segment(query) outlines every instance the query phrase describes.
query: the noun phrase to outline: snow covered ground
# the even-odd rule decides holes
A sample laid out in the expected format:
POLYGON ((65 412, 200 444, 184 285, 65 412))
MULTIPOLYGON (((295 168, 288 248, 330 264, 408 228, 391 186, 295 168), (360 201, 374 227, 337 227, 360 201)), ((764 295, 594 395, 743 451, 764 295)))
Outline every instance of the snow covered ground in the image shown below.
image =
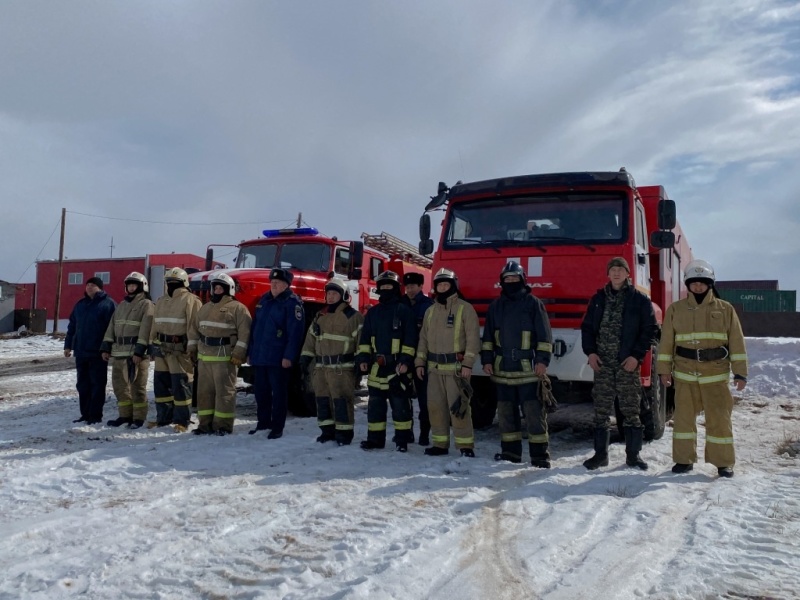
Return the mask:
MULTIPOLYGON (((552 439, 553 469, 543 470, 491 461, 499 445, 497 429, 477 434, 476 459, 426 457, 417 444, 406 454, 317 444, 315 420, 290 418, 282 440, 246 435, 255 418, 254 398, 241 396, 235 434, 224 438, 179 434, 158 429, 132 431, 70 423, 78 414, 74 371, 0 376, 0 598, 294 599, 541 598, 553 599, 638 598, 800 598, 800 457, 795 457, 800 435, 800 339, 748 339, 752 377, 736 406, 734 420, 738 460, 734 479, 721 481, 712 466, 700 463, 691 475, 671 475, 670 431, 642 451, 652 468, 642 473, 624 467, 624 447, 611 447, 612 466, 590 474, 580 464, 591 454, 590 443, 563 432, 552 439), (782 444, 794 452, 775 453, 782 444)), ((61 354, 61 341, 41 336, 16 340, 0 339, 0 362, 54 358, 61 354)), ((357 409, 356 441, 366 438, 365 404, 357 409)), ((113 399, 106 405, 106 419, 117 416, 113 399)))

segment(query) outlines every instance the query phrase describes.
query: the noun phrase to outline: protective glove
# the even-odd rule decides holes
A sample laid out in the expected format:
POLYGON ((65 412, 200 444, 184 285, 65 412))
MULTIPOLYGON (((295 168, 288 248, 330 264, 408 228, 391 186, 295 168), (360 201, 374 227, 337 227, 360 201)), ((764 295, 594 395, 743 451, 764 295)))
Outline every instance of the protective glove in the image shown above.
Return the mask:
POLYGON ((301 355, 299 359, 299 363, 303 371, 308 371, 312 361, 312 357, 307 355, 301 355))
POLYGON ((187 353, 190 359, 193 363, 196 363, 198 359, 198 349, 196 345, 195 345, 188 347, 187 353))
POLYGON ((468 379, 464 378, 459 375, 456 375, 456 381, 460 394, 459 398, 451 405, 450 412, 459 419, 463 419, 467 413, 469 408, 471 399, 473 395, 473 389, 468 379))
POLYGON ((160 345, 156 344, 150 344, 148 352, 151 357, 159 357, 163 358, 164 357, 162 352, 161 349, 160 345))

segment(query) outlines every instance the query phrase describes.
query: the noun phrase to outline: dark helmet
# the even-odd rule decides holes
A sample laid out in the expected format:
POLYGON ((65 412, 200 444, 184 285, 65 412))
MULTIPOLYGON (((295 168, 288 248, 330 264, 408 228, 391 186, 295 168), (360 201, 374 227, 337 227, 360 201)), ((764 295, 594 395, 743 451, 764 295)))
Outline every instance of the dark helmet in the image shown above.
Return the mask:
POLYGON ((509 260, 503 268, 500 274, 500 282, 502 283, 506 276, 519 276, 523 284, 527 283, 526 282, 526 277, 524 269, 520 265, 519 263, 513 260, 509 260))
POLYGON ((400 279, 397 273, 388 270, 379 274, 375 281, 379 288, 381 284, 387 283, 391 283, 395 284, 399 287, 400 283, 400 279))

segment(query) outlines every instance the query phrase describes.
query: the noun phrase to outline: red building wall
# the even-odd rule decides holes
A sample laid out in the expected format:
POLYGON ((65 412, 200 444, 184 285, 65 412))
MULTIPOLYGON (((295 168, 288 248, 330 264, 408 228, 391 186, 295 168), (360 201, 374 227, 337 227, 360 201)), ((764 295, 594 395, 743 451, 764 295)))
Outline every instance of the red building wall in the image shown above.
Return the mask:
MULTIPOLYGON (((146 257, 134 257, 134 258, 65 260, 63 264, 59 319, 68 319, 74 306, 84 295, 87 280, 99 273, 108 273, 108 282, 104 286, 104 291, 118 303, 125 297, 124 278, 133 271, 145 273, 146 257), (70 283, 70 274, 81 274, 81 283, 70 283)), ((36 290, 36 308, 43 308, 47 310, 47 319, 53 319, 55 311, 56 287, 58 268, 58 261, 41 261, 37 263, 36 290)))
MULTIPOLYGON (((169 254, 151 254, 147 256, 148 267, 157 266, 163 266, 167 269, 178 267, 185 269, 189 268, 194 269, 205 270, 205 258, 191 254, 185 254, 171 253, 169 254)), ((224 267, 224 264, 214 260, 215 266, 224 267)))
POLYGON ((35 303, 35 296, 36 284, 34 283, 15 284, 15 309, 25 309, 30 310, 36 308, 35 303))

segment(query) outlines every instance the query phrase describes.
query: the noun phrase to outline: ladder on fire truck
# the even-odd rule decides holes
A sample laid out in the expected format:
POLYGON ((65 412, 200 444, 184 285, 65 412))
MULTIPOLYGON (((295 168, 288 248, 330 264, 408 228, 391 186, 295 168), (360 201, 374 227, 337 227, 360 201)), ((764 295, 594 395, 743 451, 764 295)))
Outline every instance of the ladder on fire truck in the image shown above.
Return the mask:
POLYGON ((385 232, 378 234, 372 234, 362 233, 361 237, 365 245, 391 256, 396 256, 410 263, 421 267, 430 269, 433 263, 432 259, 419 253, 417 249, 409 243, 402 240, 385 232))

